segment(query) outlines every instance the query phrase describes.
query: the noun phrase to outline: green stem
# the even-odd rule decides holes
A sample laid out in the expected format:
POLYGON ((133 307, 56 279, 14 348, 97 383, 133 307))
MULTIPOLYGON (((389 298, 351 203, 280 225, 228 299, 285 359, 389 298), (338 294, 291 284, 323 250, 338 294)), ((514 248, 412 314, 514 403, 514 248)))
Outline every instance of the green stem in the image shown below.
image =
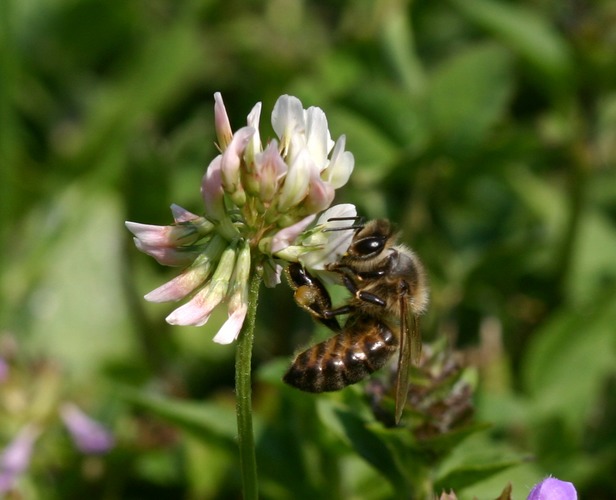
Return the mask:
POLYGON ((261 281, 261 273, 253 270, 249 288, 248 312, 237 341, 236 354, 236 379, 235 383, 236 393, 236 408, 238 431, 238 441, 240 456, 240 464, 243 487, 243 496, 244 500, 258 499, 256 459, 252 420, 251 397, 251 361, 255 321, 259 288, 261 281))

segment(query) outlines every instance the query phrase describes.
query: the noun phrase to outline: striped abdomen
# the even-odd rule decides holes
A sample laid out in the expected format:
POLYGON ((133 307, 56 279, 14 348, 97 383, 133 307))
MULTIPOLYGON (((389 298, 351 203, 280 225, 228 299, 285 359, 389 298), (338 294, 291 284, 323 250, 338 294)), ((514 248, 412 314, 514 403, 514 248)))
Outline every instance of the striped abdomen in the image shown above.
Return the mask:
POLYGON ((384 365, 398 348, 399 340, 387 325, 371 317, 360 316, 353 318, 351 324, 346 325, 343 331, 321 343, 315 345, 298 355, 283 379, 286 383, 304 391, 313 392, 336 391, 361 380, 384 365))

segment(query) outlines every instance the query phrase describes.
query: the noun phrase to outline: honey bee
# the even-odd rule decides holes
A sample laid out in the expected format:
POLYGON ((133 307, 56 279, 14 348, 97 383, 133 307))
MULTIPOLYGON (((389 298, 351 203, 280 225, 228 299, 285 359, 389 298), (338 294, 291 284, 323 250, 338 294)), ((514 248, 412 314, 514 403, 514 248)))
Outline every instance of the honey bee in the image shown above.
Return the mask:
POLYGON ((338 260, 326 266, 327 270, 336 274, 351 294, 350 299, 342 307, 332 308, 331 299, 323 283, 299 264, 290 264, 287 274, 297 304, 336 334, 330 338, 309 348, 298 355, 283 378, 286 383, 306 392, 336 391, 357 382, 384 366, 398 349, 395 420, 397 424, 400 420, 408 392, 410 364, 418 364, 421 353, 421 340, 418 321, 428 304, 428 285, 423 266, 418 258, 411 250, 397 242, 397 236, 391 223, 383 218, 363 224, 358 218, 353 225, 333 230, 354 229, 355 233, 348 249, 338 260), (347 314, 347 319, 342 327, 338 321, 338 316, 347 314))

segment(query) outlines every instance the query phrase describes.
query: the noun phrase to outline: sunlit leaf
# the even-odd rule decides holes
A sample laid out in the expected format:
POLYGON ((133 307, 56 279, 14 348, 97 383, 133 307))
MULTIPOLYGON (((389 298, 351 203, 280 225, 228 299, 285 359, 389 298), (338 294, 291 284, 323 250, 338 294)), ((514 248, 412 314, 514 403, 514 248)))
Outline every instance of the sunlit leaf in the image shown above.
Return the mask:
POLYGON ((524 6, 509 2, 489 0, 450 0, 465 15, 504 42, 542 74, 548 77, 547 83, 557 87, 568 86, 572 68, 571 54, 569 47, 553 26, 539 12, 533 11, 524 6))
POLYGON ((512 92, 511 69, 511 62, 507 51, 496 45, 486 44, 471 48, 454 56, 443 63, 430 75, 428 103, 429 116, 436 135, 444 141, 445 145, 454 152, 466 152, 476 147, 486 136, 491 126, 504 116, 505 107, 512 92))
POLYGON ((525 384, 540 415, 562 418, 574 429, 581 431, 583 420, 591 416, 593 401, 597 399, 606 376, 613 373, 616 365, 616 345, 614 341, 614 327, 616 323, 615 292, 611 291, 600 297, 592 304, 582 307, 574 307, 563 310, 542 328, 538 330, 527 352, 523 370, 525 384))

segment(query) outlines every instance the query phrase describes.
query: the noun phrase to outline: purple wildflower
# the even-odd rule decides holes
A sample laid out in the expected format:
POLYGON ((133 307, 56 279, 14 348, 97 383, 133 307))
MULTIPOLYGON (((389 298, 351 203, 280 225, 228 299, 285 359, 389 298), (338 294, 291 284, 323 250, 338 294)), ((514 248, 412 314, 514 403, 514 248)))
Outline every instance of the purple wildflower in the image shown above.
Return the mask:
POLYGON ((0 493, 4 493, 12 489, 20 475, 26 471, 30 463, 32 454, 33 446, 40 433, 40 432, 34 425, 28 425, 22 428, 12 442, 7 445, 0 458, 0 493))
POLYGON ((80 451, 86 454, 98 454, 105 453, 113 447, 114 443, 114 439, 111 433, 103 426, 98 422, 88 416, 75 405, 71 403, 64 403, 60 409, 60 415, 76 446, 80 451))
POLYGON ((560 480, 552 477, 548 477, 533 487, 526 500, 577 500, 577 493, 572 483, 560 480))

